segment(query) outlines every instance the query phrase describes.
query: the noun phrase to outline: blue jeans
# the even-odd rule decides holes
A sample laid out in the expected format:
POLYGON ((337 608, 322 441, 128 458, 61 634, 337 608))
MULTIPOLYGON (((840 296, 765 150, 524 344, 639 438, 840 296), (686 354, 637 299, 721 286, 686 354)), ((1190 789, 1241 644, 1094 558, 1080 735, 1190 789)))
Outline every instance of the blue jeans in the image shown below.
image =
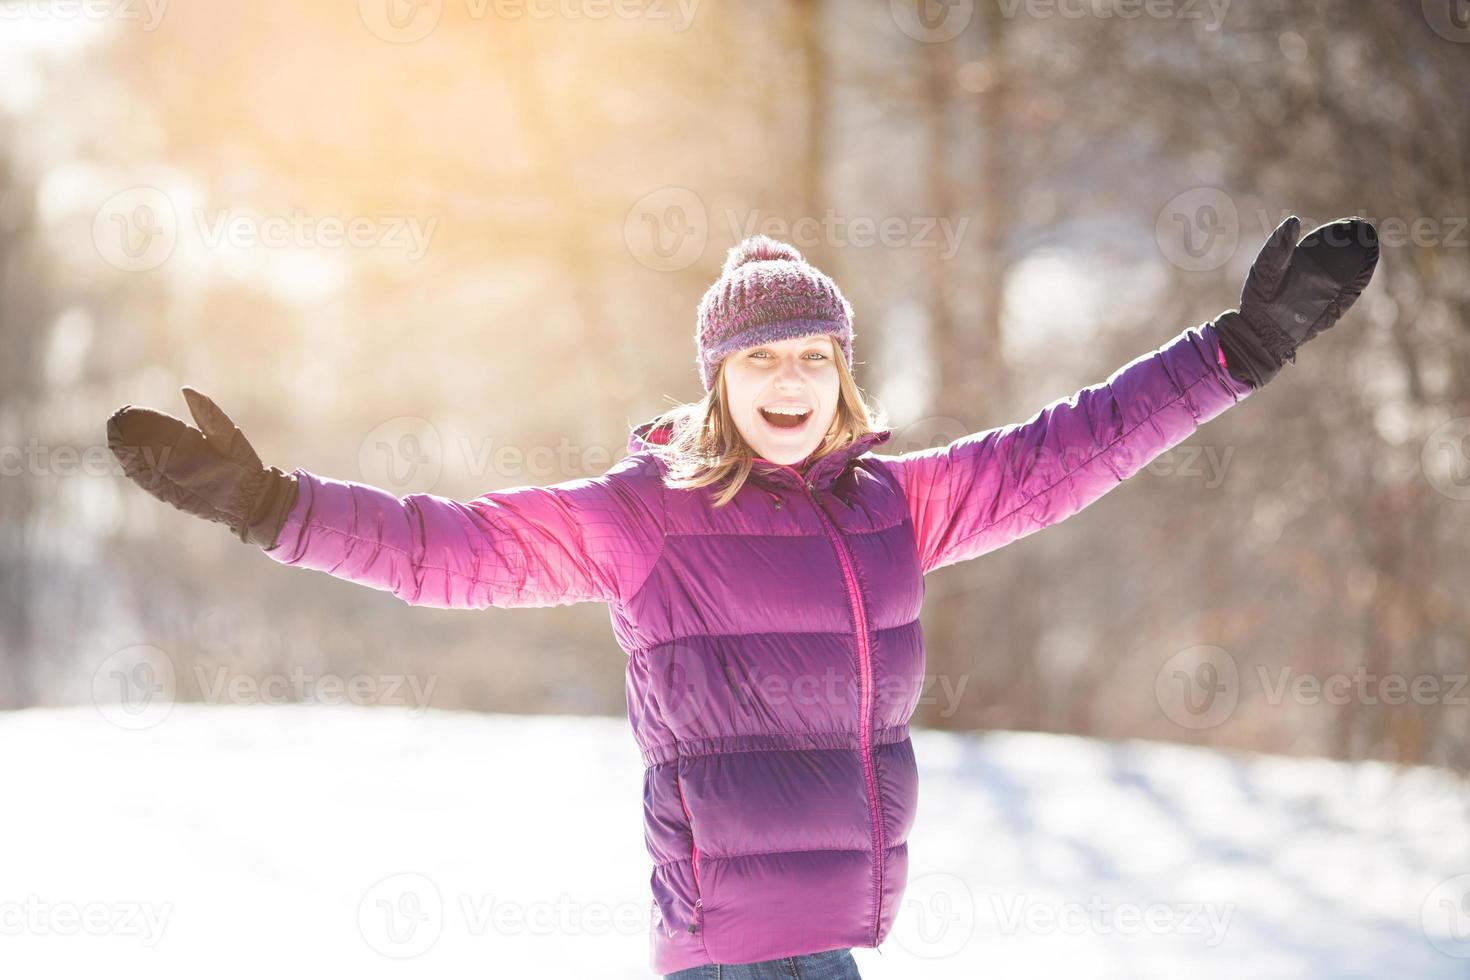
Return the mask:
POLYGON ((708 964, 678 971, 666 976, 663 980, 861 980, 856 963, 849 949, 837 949, 823 952, 739 965, 708 964))

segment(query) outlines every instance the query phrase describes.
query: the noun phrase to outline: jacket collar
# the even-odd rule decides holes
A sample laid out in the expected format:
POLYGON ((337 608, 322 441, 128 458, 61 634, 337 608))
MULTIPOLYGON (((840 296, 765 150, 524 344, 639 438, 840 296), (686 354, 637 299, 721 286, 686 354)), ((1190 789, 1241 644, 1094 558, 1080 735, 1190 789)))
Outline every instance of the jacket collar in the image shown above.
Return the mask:
MULTIPOLYGON (((766 484, 800 490, 809 483, 816 489, 829 489, 833 483, 847 468, 849 463, 866 452, 888 441, 892 434, 892 429, 880 429, 863 434, 851 443, 812 462, 805 460, 796 464, 778 464, 758 457, 750 473, 750 479, 766 484)), ((668 424, 655 430, 651 419, 635 427, 629 438, 628 449, 630 453, 648 450, 653 446, 665 444, 669 434, 668 424)))

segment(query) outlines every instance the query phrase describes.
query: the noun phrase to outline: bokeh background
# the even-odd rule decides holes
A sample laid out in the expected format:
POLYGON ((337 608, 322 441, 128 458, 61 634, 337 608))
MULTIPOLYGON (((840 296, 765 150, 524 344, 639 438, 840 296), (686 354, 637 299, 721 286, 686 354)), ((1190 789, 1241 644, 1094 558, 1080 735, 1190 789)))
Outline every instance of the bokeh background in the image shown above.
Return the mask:
MULTIPOLYGON (((127 482, 104 445, 105 418, 126 402, 188 416, 178 386, 198 386, 230 413, 269 465, 452 498, 596 475, 624 455, 630 427, 701 393, 694 365, 694 309, 732 244, 757 231, 789 241, 839 282, 855 308, 857 381, 893 422, 895 454, 1021 420, 1233 306, 1255 251, 1283 218, 1369 217, 1384 244, 1376 278, 1353 311, 1267 386, 1072 520, 927 578, 928 693, 915 724, 955 732, 1021 730, 1327 758, 1380 772, 1464 774, 1470 754, 1470 8, 1461 0, 742 0, 347 0, 213 4, 189 0, 0 0, 0 710, 129 705, 151 690, 180 705, 334 704, 532 715, 623 716, 623 660, 601 605, 475 612, 422 609, 322 574, 283 568, 216 527, 169 509, 127 482)), ((1451 809, 1465 835, 1470 808, 1461 792, 1451 809)))

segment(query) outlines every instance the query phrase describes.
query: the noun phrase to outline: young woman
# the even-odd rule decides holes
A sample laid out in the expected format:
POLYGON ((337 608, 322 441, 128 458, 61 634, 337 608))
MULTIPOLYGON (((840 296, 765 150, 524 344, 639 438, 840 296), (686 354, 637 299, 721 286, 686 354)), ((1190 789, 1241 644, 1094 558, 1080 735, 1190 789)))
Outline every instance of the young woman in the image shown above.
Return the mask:
POLYGON ((1368 284, 1379 252, 1373 226, 1355 218, 1324 225, 1299 242, 1300 222, 1293 216, 1274 232, 1252 266, 1239 308, 1190 330, 1025 422, 969 435, 942 447, 897 455, 874 453, 892 434, 868 410, 852 375, 852 310, 835 284, 790 246, 759 235, 735 246, 698 310, 697 361, 705 397, 635 427, 626 457, 599 477, 490 492, 466 503, 422 493, 398 497, 371 486, 263 465, 238 428, 203 393, 183 389, 198 429, 160 412, 125 405, 108 420, 108 439, 128 476, 178 508, 220 523, 274 559, 391 592, 410 604, 455 608, 543 606, 593 600, 609 604, 616 640, 626 652, 627 715, 643 759, 646 843, 651 859, 651 957, 654 973, 676 978, 856 978, 852 947, 876 947, 889 933, 904 893, 918 785, 908 723, 919 696, 925 662, 919 620, 926 573, 980 555, 1072 515, 1272 378, 1300 345, 1334 324, 1368 284))

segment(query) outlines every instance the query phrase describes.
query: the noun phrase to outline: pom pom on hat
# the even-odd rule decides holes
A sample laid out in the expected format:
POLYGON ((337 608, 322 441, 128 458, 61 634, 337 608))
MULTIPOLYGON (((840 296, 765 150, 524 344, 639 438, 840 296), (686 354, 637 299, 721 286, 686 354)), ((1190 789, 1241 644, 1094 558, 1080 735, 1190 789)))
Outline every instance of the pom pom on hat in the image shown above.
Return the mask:
POLYGON ((722 270, 722 276, 728 276, 738 268, 751 262, 781 260, 800 262, 805 261, 800 252, 793 246, 764 235, 756 235, 747 238, 729 249, 722 270))

